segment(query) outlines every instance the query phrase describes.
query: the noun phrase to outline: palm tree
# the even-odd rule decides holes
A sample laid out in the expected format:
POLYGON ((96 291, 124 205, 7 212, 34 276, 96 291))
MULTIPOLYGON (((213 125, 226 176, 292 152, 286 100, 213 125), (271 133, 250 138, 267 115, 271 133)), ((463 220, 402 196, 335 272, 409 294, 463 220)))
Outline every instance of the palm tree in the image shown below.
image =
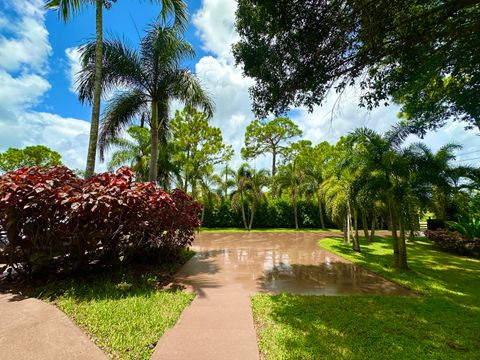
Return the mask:
POLYGON ((221 191, 223 200, 224 200, 228 199, 229 191, 229 190, 234 188, 235 186, 235 171, 228 166, 228 163, 225 163, 225 166, 219 174, 214 175, 214 180, 216 185, 221 191))
POLYGON ((150 147, 151 149, 149 132, 147 129, 137 126, 132 126, 127 131, 128 134, 133 140, 122 138, 114 138, 111 142, 112 147, 117 148, 108 164, 108 168, 111 172, 112 170, 128 163, 134 172, 135 172, 137 181, 146 181, 148 177, 148 170, 150 155, 150 147))
POLYGON ((260 201, 265 200, 265 195, 262 189, 269 184, 270 177, 269 176, 269 171, 265 169, 259 170, 252 170, 247 193, 251 204, 250 209, 250 219, 248 229, 251 230, 252 228, 254 218, 256 211, 257 206, 260 201))
MULTIPOLYGON (((89 98, 81 98, 81 100, 89 100, 92 104, 92 112, 90 134, 85 175, 87 179, 94 174, 100 118, 100 110, 102 91, 102 74, 103 44, 103 7, 110 8, 116 0, 48 0, 45 5, 45 9, 55 9, 63 20, 67 22, 71 16, 78 12, 86 5, 94 4, 96 9, 96 22, 95 59, 92 71, 92 92, 89 98)), ((163 6, 160 15, 165 21, 169 14, 174 14, 174 25, 184 28, 188 20, 188 16, 185 3, 181 0, 150 0, 163 6)))
POLYGON ((232 206, 237 209, 240 208, 242 216, 242 220, 245 228, 248 230, 248 225, 246 216, 245 205, 248 205, 247 200, 247 193, 251 176, 251 168, 247 163, 243 163, 239 168, 236 173, 235 178, 235 184, 236 190, 231 194, 232 206))
POLYGON ((332 157, 333 151, 333 147, 327 142, 323 142, 312 148, 308 148, 304 151, 301 151, 298 155, 298 166, 300 166, 305 175, 303 186, 307 188, 310 193, 315 194, 317 198, 320 223, 322 229, 325 229, 325 223, 323 213, 324 212, 323 205, 323 192, 322 185, 325 179, 325 173, 326 165, 332 157))
MULTIPOLYGON (((106 90, 122 88, 128 89, 115 96, 108 102, 102 124, 99 143, 101 157, 111 138, 115 137, 139 115, 150 109, 151 153, 149 171, 149 181, 156 181, 158 173, 159 131, 165 127, 168 122, 169 108, 169 102, 174 99, 182 101, 193 107, 201 107, 208 118, 213 117, 213 103, 195 76, 188 70, 180 67, 180 61, 194 56, 194 51, 190 43, 184 40, 177 28, 154 23, 141 42, 140 51, 128 48, 118 39, 104 41, 102 89, 106 90)), ((92 65, 96 61, 95 43, 88 43, 81 48, 83 68, 79 75, 78 86, 81 99, 90 99, 93 93, 95 73, 92 65)))
POLYGON ((274 181, 277 185, 277 190, 281 193, 286 190, 290 193, 294 214, 295 229, 299 230, 298 215, 298 199, 300 195, 300 186, 304 179, 305 175, 298 166, 296 166, 295 160, 287 164, 280 167, 274 181))

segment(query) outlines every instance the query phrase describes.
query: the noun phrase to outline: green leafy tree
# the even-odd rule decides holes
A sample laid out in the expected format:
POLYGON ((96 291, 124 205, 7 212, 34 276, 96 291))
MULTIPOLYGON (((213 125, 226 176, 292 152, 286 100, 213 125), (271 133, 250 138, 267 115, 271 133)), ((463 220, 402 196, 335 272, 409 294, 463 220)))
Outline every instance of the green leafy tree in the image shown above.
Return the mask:
POLYGON ((453 118, 465 122, 467 127, 480 127, 480 35, 480 1, 427 0, 423 1, 399 0, 377 0, 374 5, 368 0, 313 1, 305 2, 293 0, 277 1, 239 0, 236 25, 241 39, 234 46, 234 53, 237 63, 242 63, 245 74, 255 79, 256 83, 251 90, 255 111, 259 117, 272 113, 283 113, 292 106, 306 106, 311 109, 322 102, 332 87, 339 91, 357 81, 364 91, 359 103, 364 106, 374 107, 393 98, 403 106, 402 111, 412 123, 412 130, 420 134, 443 125, 447 119, 453 118))
POLYGON ((10 148, 3 153, 0 153, 0 171, 5 172, 10 172, 22 167, 34 166, 45 167, 49 167, 57 165, 62 165, 61 160, 61 156, 58 152, 54 151, 43 145, 38 145, 34 146, 28 146, 23 149, 10 148))
MULTIPOLYGON (((71 17, 81 10, 84 6, 94 4, 96 11, 96 38, 94 46, 94 53, 93 62, 89 62, 90 70, 92 74, 90 88, 91 86, 91 92, 89 97, 79 97, 83 101, 87 100, 93 104, 92 110, 91 125, 85 177, 90 177, 94 174, 96 157, 100 117, 100 111, 102 91, 102 63, 104 46, 103 37, 103 8, 109 8, 118 0, 50 0, 45 3, 45 8, 50 9, 55 9, 63 21, 67 22, 71 17)), ((184 28, 188 20, 185 3, 181 0, 150 0, 163 6, 160 15, 165 20, 169 14, 174 14, 174 25, 184 28)), ((84 58, 84 67, 87 65, 84 58)))
POLYGON ((132 126, 127 130, 127 134, 131 137, 131 140, 126 138, 113 138, 110 145, 115 149, 108 165, 109 171, 113 171, 117 168, 127 164, 131 167, 135 174, 137 181, 147 181, 149 171, 150 151, 151 147, 150 140, 150 135, 148 129, 137 126, 132 126))
POLYGON ((187 106, 183 111, 177 111, 174 117, 170 123, 170 127, 173 137, 173 143, 177 151, 174 157, 174 161, 181 166, 181 170, 183 177, 182 188, 187 192, 189 185, 192 187, 192 193, 195 191, 196 185, 209 170, 213 166, 224 162, 230 160, 233 155, 233 151, 231 147, 224 144, 220 129, 209 125, 208 117, 203 113, 196 110, 192 107, 187 106))
POLYGON ((242 150, 242 158, 247 159, 253 158, 266 153, 272 153, 272 163, 271 174, 275 177, 277 165, 277 156, 282 155, 288 144, 289 140, 302 135, 302 132, 294 122, 287 118, 277 118, 270 121, 263 122, 259 120, 252 121, 247 127, 245 135, 245 146, 242 150))
MULTIPOLYGON (((140 45, 140 51, 128 48, 121 40, 115 39, 104 42, 102 87, 104 90, 126 88, 123 92, 115 94, 107 104, 100 134, 99 144, 101 158, 110 140, 118 135, 126 126, 149 110, 151 117, 149 122, 151 137, 151 152, 149 170, 149 181, 157 181, 158 171, 159 141, 159 132, 167 126, 168 122, 170 101, 176 99, 184 102, 193 107, 200 106, 208 118, 213 115, 213 103, 195 76, 188 70, 181 67, 181 61, 195 56, 192 46, 182 36, 178 28, 165 26, 161 24, 153 24, 147 32, 140 45)), ((96 60, 95 43, 88 43, 81 48, 83 70, 79 73, 78 88, 81 99, 91 99, 94 92, 95 69, 92 65, 96 60)))

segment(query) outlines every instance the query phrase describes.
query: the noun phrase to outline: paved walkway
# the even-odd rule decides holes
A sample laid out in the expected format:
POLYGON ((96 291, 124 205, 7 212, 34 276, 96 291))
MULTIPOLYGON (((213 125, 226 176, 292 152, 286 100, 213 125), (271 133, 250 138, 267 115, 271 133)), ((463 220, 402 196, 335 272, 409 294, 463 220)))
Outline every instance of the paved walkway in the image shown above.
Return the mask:
POLYGON ((54 306, 36 299, 28 298, 10 294, 0 294, 0 359, 5 360, 68 360, 72 359, 77 360, 83 359, 88 360, 104 360, 108 359, 100 349, 62 312, 54 306))
POLYGON ((199 233, 193 247, 198 253, 184 266, 177 276, 177 281, 197 294, 196 299, 184 312, 174 328, 166 332, 158 343, 152 359, 199 360, 233 359, 251 360, 258 359, 257 343, 249 299, 251 295, 259 292, 272 293, 288 292, 306 294, 338 294, 367 293, 401 295, 409 295, 409 291, 359 267, 338 256, 318 247, 318 240, 330 236, 338 236, 338 233, 199 233))

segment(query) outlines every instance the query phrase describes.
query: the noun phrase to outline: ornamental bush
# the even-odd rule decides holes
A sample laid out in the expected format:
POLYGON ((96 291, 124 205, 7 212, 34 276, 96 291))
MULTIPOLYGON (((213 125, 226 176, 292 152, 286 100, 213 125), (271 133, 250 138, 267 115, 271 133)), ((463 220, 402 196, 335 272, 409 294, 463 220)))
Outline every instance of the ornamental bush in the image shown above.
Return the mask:
POLYGON ((192 244, 195 229, 200 226, 199 216, 202 206, 178 189, 169 194, 153 183, 135 183, 133 171, 125 167, 118 170, 115 174, 105 173, 86 180, 80 179, 69 169, 59 166, 50 168, 30 167, 10 172, 0 178, 0 254, 4 261, 21 272, 34 273, 49 271, 63 271, 83 269, 93 264, 110 264, 119 262, 138 261, 160 262, 177 255, 181 249, 192 244))
POLYGON ((437 230, 426 230, 425 235, 432 241, 441 249, 447 252, 463 255, 466 255, 480 257, 480 240, 473 240, 466 237, 456 231, 452 231, 447 229, 439 229, 437 230))

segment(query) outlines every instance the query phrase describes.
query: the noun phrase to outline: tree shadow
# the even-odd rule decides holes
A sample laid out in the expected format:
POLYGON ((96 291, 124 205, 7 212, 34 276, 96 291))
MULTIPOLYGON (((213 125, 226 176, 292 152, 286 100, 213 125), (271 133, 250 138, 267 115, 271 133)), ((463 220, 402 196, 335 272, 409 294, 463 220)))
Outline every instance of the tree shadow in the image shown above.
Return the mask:
POLYGON ((259 335, 263 350, 282 352, 286 354, 294 354, 293 358, 311 359, 322 358, 362 359, 369 358, 420 358, 429 354, 434 358, 456 358, 461 356, 474 358, 479 353, 477 333, 474 326, 478 324, 478 312, 447 301, 443 299, 429 299, 421 297, 398 297, 358 296, 341 297, 319 296, 295 296, 284 294, 269 297, 270 301, 265 302, 265 308, 256 307, 256 312, 262 312, 262 318, 256 320, 260 324, 259 335), (281 340, 269 341, 269 331, 279 331, 278 336, 281 332, 281 340), (274 330, 267 325, 262 329, 262 324, 277 324, 278 328, 274 330), (278 346, 279 350, 273 350, 273 346, 278 346))

